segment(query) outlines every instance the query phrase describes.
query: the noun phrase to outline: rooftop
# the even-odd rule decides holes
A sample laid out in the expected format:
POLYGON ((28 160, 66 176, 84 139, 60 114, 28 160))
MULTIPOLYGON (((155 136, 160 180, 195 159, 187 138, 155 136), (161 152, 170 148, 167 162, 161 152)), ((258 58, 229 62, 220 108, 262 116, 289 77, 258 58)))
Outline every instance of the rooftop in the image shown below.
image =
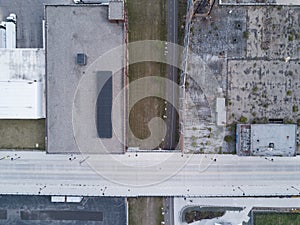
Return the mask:
POLYGON ((296 5, 300 5, 299 1, 297 0, 219 0, 219 4, 222 5, 296 5))
MULTIPOLYGON (((102 55, 110 50, 123 44, 123 24, 111 23, 107 18, 107 7, 84 4, 82 5, 47 5, 45 10, 46 14, 46 46, 47 99, 47 138, 48 142, 47 149, 47 153, 74 153, 79 152, 78 146, 80 143, 91 152, 98 153, 100 150, 95 147, 99 141, 96 125, 97 110, 96 103, 100 90, 108 78, 99 75, 104 69, 95 61, 102 55), (78 52, 86 55, 86 65, 77 65, 76 60, 78 52), (73 108, 76 112, 78 129, 74 128, 73 108), (81 142, 73 137, 75 131, 77 136, 82 136, 81 142), (78 90, 80 85, 85 82, 83 90, 78 90), (80 98, 75 101, 76 96, 80 98)), ((111 138, 106 138, 102 140, 103 145, 110 146, 109 153, 123 153, 123 145, 114 132, 111 138)), ((120 71, 112 71, 112 101, 122 88, 123 83, 122 70, 120 71)), ((115 123, 123 126, 123 112, 121 108, 115 111, 116 117, 120 121, 115 123)), ((122 55, 115 59, 115 63, 122 64, 122 55)), ((116 132, 123 133, 123 127, 119 127, 116 132)))
POLYGON ((109 9, 108 16, 109 20, 124 20, 124 1, 111 1, 109 2, 109 6, 108 11, 109 9))
POLYGON ((44 84, 45 76, 45 51, 42 49, 36 49, 0 49, 0 66, 1 70, 0 77, 0 105, 1 109, 0 116, 1 119, 32 119, 45 118, 45 98, 44 93, 45 88, 44 84))
POLYGON ((249 125, 237 124, 237 151, 239 155, 267 156, 294 156, 296 149, 296 135, 297 125, 291 124, 253 124, 249 125))

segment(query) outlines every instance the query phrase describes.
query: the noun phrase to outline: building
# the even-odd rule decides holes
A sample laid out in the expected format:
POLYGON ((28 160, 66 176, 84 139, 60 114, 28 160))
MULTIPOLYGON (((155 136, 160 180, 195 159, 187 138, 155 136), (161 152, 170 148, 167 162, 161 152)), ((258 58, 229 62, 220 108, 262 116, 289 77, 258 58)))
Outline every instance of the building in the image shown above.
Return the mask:
POLYGON ((296 145, 297 129, 297 125, 293 124, 238 124, 236 131, 236 144, 237 154, 243 156, 249 156, 247 155, 256 156, 296 156, 296 145))
POLYGON ((121 92, 123 85, 123 55, 124 51, 122 47, 124 42, 123 23, 111 23, 108 19, 108 11, 106 6, 86 4, 78 5, 45 5, 46 38, 47 110, 47 144, 46 149, 48 153, 77 153, 81 152, 98 153, 124 153, 124 117, 124 104, 120 103, 117 109, 112 110, 112 104, 117 95, 121 92), (120 46, 119 54, 106 62, 101 56, 120 46), (113 116, 118 120, 114 124, 118 124, 119 128, 113 130, 113 116))
POLYGON ((226 124, 226 113, 225 98, 217 98, 216 101, 216 120, 217 126, 225 126, 226 124))
POLYGON ((0 66, 1 70, 0 77, 0 119, 36 119, 45 118, 45 89, 44 85, 45 67, 45 51, 41 49, 0 49, 0 66))
POLYGON ((111 21, 123 21, 124 19, 124 1, 122 0, 121 1, 115 0, 116 1, 111 1, 109 2, 108 13, 108 19, 111 21))

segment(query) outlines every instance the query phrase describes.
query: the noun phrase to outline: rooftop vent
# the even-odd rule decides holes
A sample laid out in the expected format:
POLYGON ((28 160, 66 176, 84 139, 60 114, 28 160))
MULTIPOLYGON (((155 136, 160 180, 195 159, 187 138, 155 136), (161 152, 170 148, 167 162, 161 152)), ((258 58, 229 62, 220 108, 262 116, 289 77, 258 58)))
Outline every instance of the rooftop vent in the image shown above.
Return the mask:
POLYGON ((86 65, 86 60, 87 56, 83 53, 78 53, 77 56, 76 62, 77 64, 82 66, 85 65, 86 65))

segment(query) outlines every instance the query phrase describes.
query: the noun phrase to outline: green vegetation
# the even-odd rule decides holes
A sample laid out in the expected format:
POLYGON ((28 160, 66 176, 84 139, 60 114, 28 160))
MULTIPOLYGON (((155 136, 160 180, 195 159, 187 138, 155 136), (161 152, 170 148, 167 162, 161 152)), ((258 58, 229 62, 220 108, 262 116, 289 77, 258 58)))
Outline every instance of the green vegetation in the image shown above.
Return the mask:
POLYGON ((288 90, 286 94, 287 96, 291 96, 292 95, 292 91, 290 90, 288 90))
POLYGON ((227 135, 224 137, 224 141, 228 143, 230 143, 234 141, 234 137, 233 139, 232 135, 227 135))
POLYGON ((300 214, 296 213, 255 213, 254 216, 254 224, 257 225, 300 225, 300 214))
POLYGON ((225 213, 225 211, 208 211, 192 210, 193 211, 186 212, 184 216, 184 222, 189 223, 191 223, 195 221, 198 221, 206 219, 212 219, 214 218, 223 216, 225 213))
POLYGON ((193 135, 192 137, 191 135, 191 140, 195 141, 196 139, 197 141, 197 137, 193 135))
POLYGON ((248 121, 248 119, 246 117, 242 116, 241 116, 239 120, 241 123, 247 123, 248 121))
POLYGON ((230 105, 228 106, 232 105, 232 101, 230 99, 226 98, 225 99, 225 105, 227 106, 230 105))
POLYGON ((288 41, 293 41, 294 39, 293 35, 291 33, 288 37, 288 41))
POLYGON ((297 119, 297 125, 300 126, 300 119, 297 119))
POLYGON ((249 31, 244 31, 243 33, 243 37, 246 39, 250 38, 249 37, 249 31))
POLYGON ((222 154, 222 147, 219 147, 218 154, 222 154))
POLYGON ((293 105, 293 110, 294 114, 296 112, 298 112, 298 106, 297 105, 293 105))
POLYGON ((193 141, 195 142, 192 142, 191 146, 195 148, 197 147, 197 142, 193 141))
POLYGON ((257 92, 258 91, 258 87, 256 86, 255 85, 252 89, 253 92, 257 92))

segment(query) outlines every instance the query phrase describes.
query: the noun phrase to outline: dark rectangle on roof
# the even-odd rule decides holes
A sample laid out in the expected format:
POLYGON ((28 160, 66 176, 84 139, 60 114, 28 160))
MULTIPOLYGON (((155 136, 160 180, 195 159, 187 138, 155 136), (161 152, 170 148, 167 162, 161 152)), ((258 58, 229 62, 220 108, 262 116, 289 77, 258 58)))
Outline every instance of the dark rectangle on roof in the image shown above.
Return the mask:
POLYGON ((95 211, 62 211, 47 210, 43 211, 21 211, 21 219, 24 220, 68 220, 87 221, 103 221, 103 212, 95 211))
POLYGON ((98 71, 97 74, 97 79, 98 91, 100 87, 101 89, 98 96, 96 108, 97 111, 96 116, 98 137, 101 138, 112 138, 112 118, 111 114, 112 108, 112 72, 110 71, 98 71))
POLYGON ((0 210, 0 220, 6 220, 7 218, 7 210, 0 210))
POLYGON ((79 53, 77 54, 76 63, 79 65, 86 65, 86 55, 83 53, 79 53))

